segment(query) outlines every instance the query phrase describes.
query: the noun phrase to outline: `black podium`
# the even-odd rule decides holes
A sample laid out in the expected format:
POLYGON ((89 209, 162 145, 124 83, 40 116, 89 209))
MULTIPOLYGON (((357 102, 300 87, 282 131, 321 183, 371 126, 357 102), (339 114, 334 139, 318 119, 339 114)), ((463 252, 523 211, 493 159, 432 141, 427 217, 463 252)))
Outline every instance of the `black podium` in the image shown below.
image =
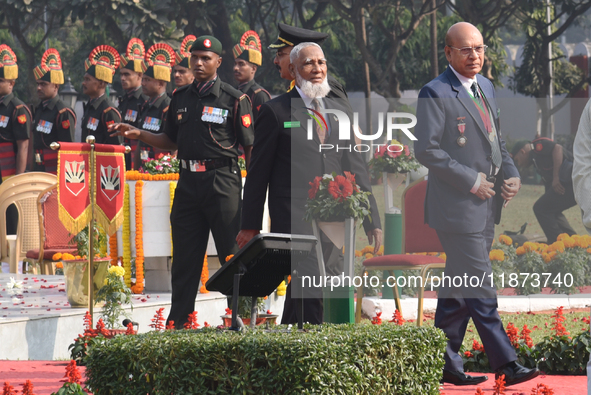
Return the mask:
MULTIPOLYGON (((238 296, 252 296, 251 325, 256 322, 256 298, 266 296, 272 293, 287 276, 291 274, 293 268, 297 277, 297 264, 307 257, 313 250, 317 242, 315 236, 268 233, 257 235, 239 251, 214 274, 206 284, 206 288, 211 291, 216 291, 228 296, 232 294, 232 328, 237 329, 238 296)), ((302 322, 298 326, 302 328, 302 322)))

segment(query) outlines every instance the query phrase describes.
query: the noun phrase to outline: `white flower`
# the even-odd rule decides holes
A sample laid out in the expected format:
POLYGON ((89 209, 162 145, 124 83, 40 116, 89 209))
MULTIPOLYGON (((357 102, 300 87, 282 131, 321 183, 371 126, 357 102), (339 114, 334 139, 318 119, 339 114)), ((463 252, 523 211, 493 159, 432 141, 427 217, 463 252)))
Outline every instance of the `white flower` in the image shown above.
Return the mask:
POLYGON ((15 277, 10 277, 10 283, 7 283, 7 288, 10 289, 16 288, 21 289, 22 289, 22 282, 18 282, 13 278, 15 277))

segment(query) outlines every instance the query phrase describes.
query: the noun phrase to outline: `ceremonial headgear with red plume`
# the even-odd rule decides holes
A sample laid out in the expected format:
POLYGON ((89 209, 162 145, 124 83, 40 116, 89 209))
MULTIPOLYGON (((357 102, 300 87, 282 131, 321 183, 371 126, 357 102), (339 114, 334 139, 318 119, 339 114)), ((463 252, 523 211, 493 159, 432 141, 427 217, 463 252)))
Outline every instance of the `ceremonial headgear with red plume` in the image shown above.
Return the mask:
POLYGON ((169 82, 171 79, 171 72, 175 62, 175 53, 173 49, 170 45, 163 43, 158 43, 149 48, 145 56, 145 60, 143 64, 143 69, 144 75, 155 79, 169 82))
POLYGON ((190 68, 189 61, 191 54, 191 48, 196 38, 194 35, 187 35, 183 40, 180 47, 179 51, 175 52, 175 64, 186 68, 190 68))
POLYGON ((34 74, 36 79, 46 81, 55 84, 64 84, 64 75, 62 69, 62 65, 61 58, 58 51, 52 47, 50 49, 46 50, 42 57, 40 64, 34 68, 34 74))
POLYGON ((120 55, 113 47, 106 45, 101 45, 92 50, 88 59, 84 62, 86 73, 97 79, 108 83, 112 83, 114 74, 120 63, 120 55))
POLYGON ((138 72, 142 72, 142 63, 144 59, 145 55, 145 48, 144 44, 140 39, 136 38, 132 38, 129 42, 125 54, 121 54, 121 61, 120 68, 126 68, 133 71, 138 72))
POLYGON ((253 30, 249 30, 242 35, 240 42, 233 47, 233 54, 235 59, 242 59, 256 65, 261 66, 262 64, 261 41, 257 33, 253 30))
POLYGON ((2 44, 0 47, 0 77, 9 80, 14 80, 18 78, 18 73, 17 58, 15 54, 11 48, 7 44, 2 44))

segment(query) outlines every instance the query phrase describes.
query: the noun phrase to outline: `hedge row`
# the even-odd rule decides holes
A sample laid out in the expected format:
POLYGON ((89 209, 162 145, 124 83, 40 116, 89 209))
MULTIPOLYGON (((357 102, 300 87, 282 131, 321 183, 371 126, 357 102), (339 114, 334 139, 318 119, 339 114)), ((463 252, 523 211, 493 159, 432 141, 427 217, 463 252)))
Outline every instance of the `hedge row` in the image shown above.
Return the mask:
POLYGON ((444 333, 433 327, 398 326, 391 324, 378 325, 325 325, 317 327, 307 327, 306 331, 288 330, 235 332, 212 328, 196 330, 153 332, 132 336, 118 336, 109 340, 99 338, 89 348, 86 373, 86 385, 95 395, 112 394, 370 394, 438 395, 446 340, 444 333))

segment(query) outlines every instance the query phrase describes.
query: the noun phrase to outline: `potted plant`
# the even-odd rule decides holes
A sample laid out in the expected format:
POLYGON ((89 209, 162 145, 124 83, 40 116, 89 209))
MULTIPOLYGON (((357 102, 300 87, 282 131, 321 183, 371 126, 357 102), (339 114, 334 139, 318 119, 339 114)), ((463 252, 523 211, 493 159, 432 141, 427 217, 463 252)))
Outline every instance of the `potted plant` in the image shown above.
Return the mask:
MULTIPOLYGON (((58 258, 62 260, 64 274, 66 278, 66 292, 69 303, 73 307, 84 307, 88 306, 88 259, 90 240, 90 231, 89 224, 72 239, 72 243, 75 243, 77 251, 75 256, 68 254, 63 254, 58 258)), ((101 251, 105 249, 107 239, 105 233, 95 221, 93 224, 93 250, 92 252, 95 257, 94 262, 93 287, 94 295, 96 302, 96 293, 103 286, 106 276, 110 258, 107 256, 101 256, 101 251)))
POLYGON ((112 266, 108 268, 106 277, 104 281, 104 285, 98 290, 96 297, 96 302, 104 302, 101 312, 101 317, 107 329, 114 330, 122 328, 121 321, 121 317, 131 318, 128 313, 124 310, 123 305, 129 305, 133 311, 131 295, 131 290, 126 285, 123 278, 125 274, 125 268, 118 266, 112 266))
MULTIPOLYGON (((238 303, 238 315, 241 319, 244 325, 246 326, 250 325, 252 301, 251 297, 241 296, 240 295, 238 303)), ((256 303, 257 312, 256 325, 260 325, 268 321, 273 325, 278 315, 273 315, 269 310, 265 315, 264 311, 265 305, 264 298, 258 296, 256 303)), ((227 307, 225 315, 221 316, 225 326, 231 326, 232 314, 232 310, 227 307)), ((227 298, 231 306, 232 297, 227 298)))
POLYGON ((341 249, 344 244, 344 220, 351 217, 355 220, 363 220, 370 212, 369 196, 372 192, 361 191, 355 180, 355 175, 345 171, 343 176, 334 173, 316 177, 310 184, 310 188, 306 205, 306 210, 304 219, 307 221, 317 220, 318 225, 337 247, 341 249))
POLYGON ((368 162, 374 179, 378 179, 384 173, 388 173, 388 182, 393 191, 404 179, 404 174, 419 169, 420 165, 414 156, 410 151, 408 145, 404 145, 393 139, 390 145, 381 145, 375 150, 373 158, 368 162))
POLYGON ((150 159, 143 162, 140 172, 144 173, 148 173, 153 175, 160 174, 164 174, 179 173, 180 160, 177 159, 176 156, 166 155, 160 152, 155 159, 150 159))

